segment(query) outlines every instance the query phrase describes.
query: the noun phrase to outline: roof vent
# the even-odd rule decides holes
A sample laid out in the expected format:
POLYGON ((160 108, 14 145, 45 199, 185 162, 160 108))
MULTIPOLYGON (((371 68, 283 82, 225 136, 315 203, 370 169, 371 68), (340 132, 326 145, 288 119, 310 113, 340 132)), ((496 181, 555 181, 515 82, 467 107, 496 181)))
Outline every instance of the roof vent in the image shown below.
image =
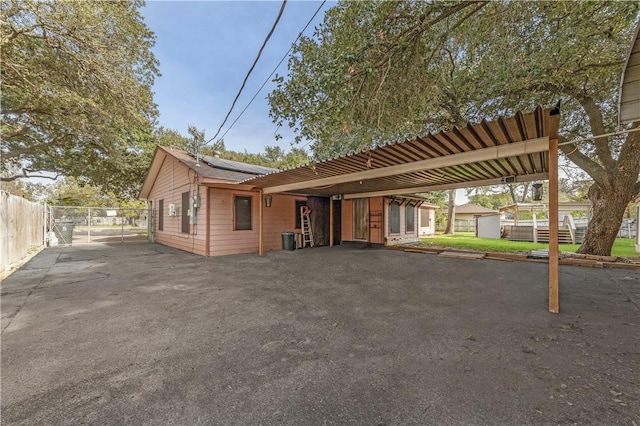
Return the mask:
POLYGON ((213 157, 216 158, 220 158, 221 152, 219 151, 214 151, 213 153, 213 157))

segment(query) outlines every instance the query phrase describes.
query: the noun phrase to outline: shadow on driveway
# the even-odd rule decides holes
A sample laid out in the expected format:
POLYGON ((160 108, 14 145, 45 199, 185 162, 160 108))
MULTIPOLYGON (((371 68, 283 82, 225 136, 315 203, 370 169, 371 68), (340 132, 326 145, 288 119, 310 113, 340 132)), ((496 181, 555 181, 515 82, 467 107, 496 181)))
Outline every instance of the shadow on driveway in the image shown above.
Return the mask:
POLYGON ((159 245, 134 243, 46 249, 2 283, 2 420, 7 424, 435 424, 640 424, 640 275, 637 271, 560 267, 560 315, 547 313, 547 268, 545 264, 440 258, 434 255, 337 247, 210 258, 204 258, 159 245))

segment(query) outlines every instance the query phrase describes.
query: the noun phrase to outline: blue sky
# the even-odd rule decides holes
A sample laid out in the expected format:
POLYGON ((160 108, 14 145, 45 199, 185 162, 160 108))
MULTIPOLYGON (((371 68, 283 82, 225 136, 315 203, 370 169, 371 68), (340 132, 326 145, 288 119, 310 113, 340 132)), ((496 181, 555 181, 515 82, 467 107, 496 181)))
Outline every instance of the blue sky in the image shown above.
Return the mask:
MULTIPOLYGON (((207 138, 211 138, 219 127, 275 19, 281 6, 281 1, 159 1, 149 0, 141 11, 149 28, 157 35, 154 53, 160 62, 161 77, 157 78, 154 88, 156 102, 160 111, 159 124, 178 131, 187 137, 187 126, 191 124, 206 131, 207 138)), ((252 74, 221 134, 225 131, 271 73, 319 6, 321 1, 288 1, 281 19, 252 74)), ((293 138, 287 129, 280 129, 284 139, 275 141, 277 126, 270 120, 267 96, 276 85, 269 82, 241 118, 224 137, 226 148, 237 151, 261 152, 266 145, 277 145, 289 150, 293 138)), ((336 2, 327 2, 304 34, 313 35, 314 27, 323 21, 324 12, 336 2)), ((277 71, 281 75, 286 75, 287 63, 286 59, 277 71)))

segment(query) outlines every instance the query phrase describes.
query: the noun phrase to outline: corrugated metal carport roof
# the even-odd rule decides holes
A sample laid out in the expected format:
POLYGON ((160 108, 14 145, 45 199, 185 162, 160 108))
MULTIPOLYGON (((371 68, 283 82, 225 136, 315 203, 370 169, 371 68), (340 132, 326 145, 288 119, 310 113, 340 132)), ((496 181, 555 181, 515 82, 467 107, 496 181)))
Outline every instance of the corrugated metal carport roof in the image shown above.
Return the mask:
POLYGON ((326 196, 341 194, 348 198, 363 196, 405 194, 463 187, 497 184, 505 180, 526 181, 547 179, 549 169, 549 138, 557 138, 559 110, 550 108, 537 108, 533 113, 518 113, 512 117, 497 119, 424 136, 309 165, 248 179, 242 182, 262 189, 265 194, 281 192, 297 192, 311 195, 326 196))

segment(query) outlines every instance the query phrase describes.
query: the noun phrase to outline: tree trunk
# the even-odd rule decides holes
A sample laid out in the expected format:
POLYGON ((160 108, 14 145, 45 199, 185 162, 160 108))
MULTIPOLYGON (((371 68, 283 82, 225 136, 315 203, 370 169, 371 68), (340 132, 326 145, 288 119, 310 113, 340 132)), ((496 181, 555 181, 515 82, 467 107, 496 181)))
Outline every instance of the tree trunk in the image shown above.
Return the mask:
MULTIPOLYGON (((627 205, 640 193, 640 184, 638 180, 640 172, 640 132, 628 133, 619 151, 617 160, 611 158, 607 138, 595 138, 595 148, 599 162, 594 161, 575 147, 562 147, 568 157, 591 177, 596 182, 589 188, 589 197, 593 205, 593 215, 588 225, 584 240, 578 252, 583 254, 604 255, 610 255, 627 205)), ((602 115, 592 100, 583 98, 581 101, 590 120, 593 133, 597 135, 604 132, 602 125, 602 115)), ((635 121, 631 127, 635 128, 640 127, 640 121, 635 121)))
POLYGON ((455 200, 456 190, 454 189, 448 191, 448 208, 447 225, 445 230, 445 234, 450 235, 455 234, 455 200))
POLYGON ((522 203, 526 203, 529 190, 529 188, 530 182, 525 182, 523 185, 523 191, 522 196, 520 202, 522 203))
MULTIPOLYGON (((632 198, 632 194, 625 197, 619 191, 611 190, 601 190, 597 184, 593 184, 589 190, 589 197, 593 205, 593 215, 589 222, 585 238, 577 253, 609 256, 619 230, 621 222, 628 204, 632 198)), ((624 192, 635 192, 633 190, 624 192)), ((616 189, 623 189, 619 187, 616 189)))

